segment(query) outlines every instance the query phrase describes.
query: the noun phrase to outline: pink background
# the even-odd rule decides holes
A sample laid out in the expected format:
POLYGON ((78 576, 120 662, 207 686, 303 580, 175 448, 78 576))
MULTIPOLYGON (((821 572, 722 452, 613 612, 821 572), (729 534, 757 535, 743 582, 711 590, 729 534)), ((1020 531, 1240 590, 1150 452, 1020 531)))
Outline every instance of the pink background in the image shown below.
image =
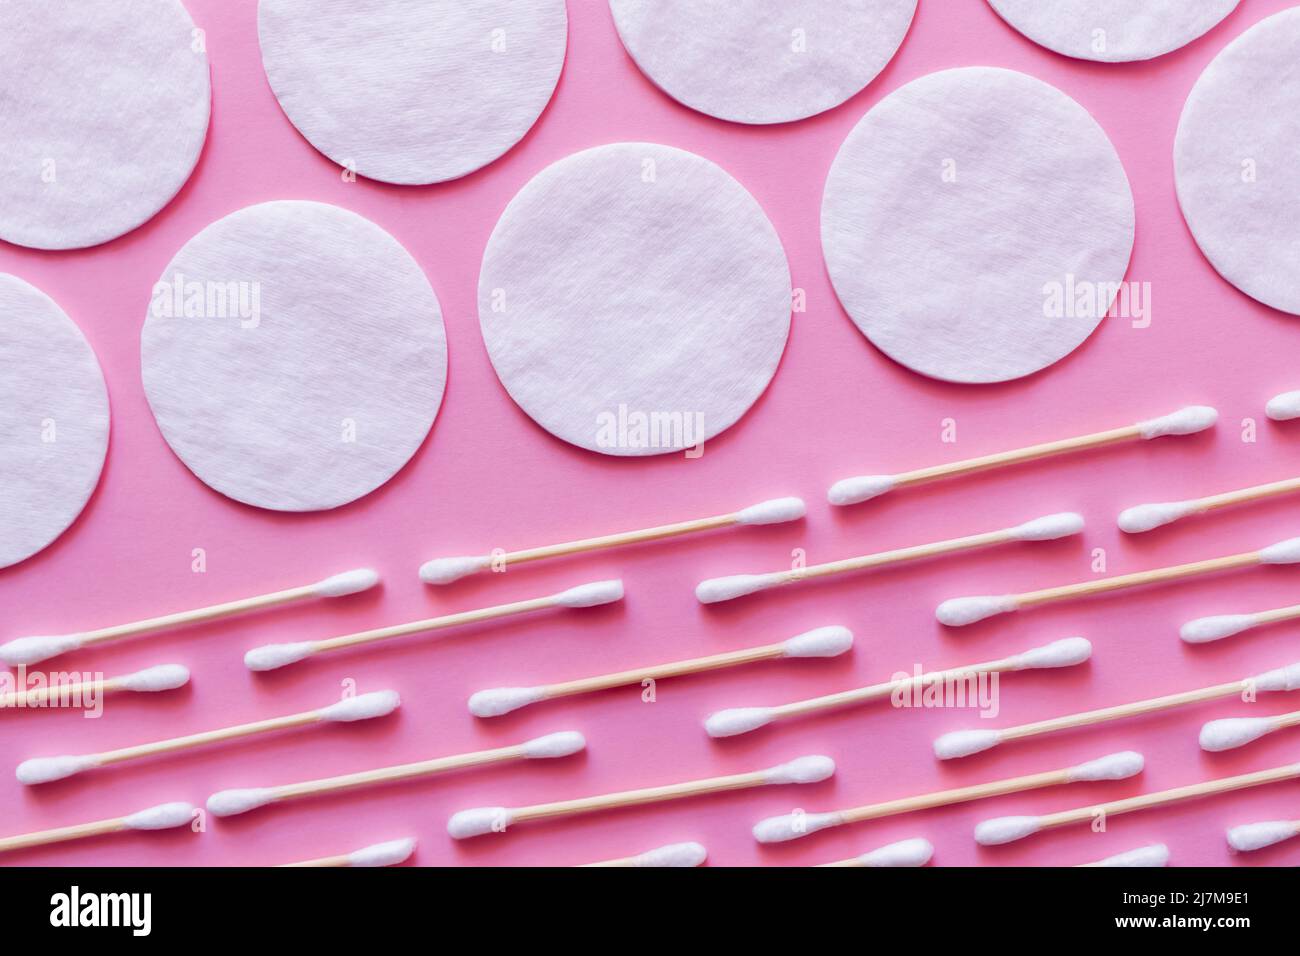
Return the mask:
POLYGON ((977 849, 970 830, 985 817, 1057 810, 1300 760, 1300 736, 1283 733, 1228 755, 1202 754, 1195 739, 1203 720, 1295 710, 1300 703, 1276 694, 1249 708, 1234 700, 1032 741, 942 766, 930 755, 931 738, 953 728, 1008 725, 1232 680, 1300 659, 1294 626, 1273 627, 1205 648, 1182 645, 1176 628, 1191 617, 1295 604, 1299 571, 1276 568, 1044 609, 946 633, 933 620, 934 605, 950 596, 1028 589, 1088 578, 1091 548, 1106 548, 1111 574, 1255 549, 1300 532, 1284 499, 1125 540, 1113 520, 1126 505, 1200 495, 1293 476, 1300 428, 1267 422, 1262 407, 1273 394, 1298 387, 1295 318, 1262 307, 1222 281, 1199 253, 1176 207, 1170 151, 1182 103, 1201 70, 1226 43, 1288 0, 1250 0, 1202 40, 1150 63, 1114 66, 1068 61, 1017 35, 981 0, 925 0, 897 58, 866 91, 834 111, 796 125, 747 129, 692 113, 657 91, 623 52, 604 0, 572 0, 569 58, 554 101, 531 134, 501 161, 458 182, 423 189, 344 181, 283 117, 261 71, 252 0, 186 0, 209 42, 215 96, 211 133, 195 175, 173 203, 135 233, 88 251, 49 254, 0 245, 0 265, 50 293, 86 332, 105 370, 115 414, 104 480, 78 523, 46 552, 0 573, 3 637, 76 631, 296 585, 356 566, 384 573, 383 591, 134 640, 57 660, 57 666, 116 674, 167 661, 192 667, 193 685, 176 693, 113 697, 100 721, 48 710, 0 713, 0 814, 6 834, 88 821, 233 787, 273 785, 506 744, 571 727, 589 736, 588 754, 315 799, 210 822, 206 833, 127 834, 5 856, 9 864, 264 865, 347 851, 377 841, 416 835, 418 864, 573 864, 636 853, 672 841, 701 840, 715 865, 812 864, 858 854, 904 837, 929 837, 939 865, 1074 864, 1161 840, 1179 864, 1300 864, 1300 841, 1236 860, 1223 841, 1226 825, 1298 815, 1295 783, 1113 820, 1107 835, 1076 826, 1003 848, 977 849), (916 377, 873 350, 844 315, 825 276, 817 233, 822 182, 840 142, 875 101, 923 73, 967 64, 1015 67, 1060 87, 1090 110, 1114 140, 1134 187, 1139 229, 1129 279, 1154 285, 1152 327, 1110 320, 1074 355, 1039 376, 1001 387, 954 387, 916 377), (540 169, 575 150, 618 140, 653 140, 695 151, 721 164, 751 190, 776 224, 807 302, 768 394, 698 459, 613 460, 572 448, 544 433, 513 405, 491 371, 478 331, 474 293, 483 246, 504 204, 540 169), (445 309, 451 363, 447 396, 429 441, 387 487, 336 513, 282 516, 238 505, 207 489, 169 452, 140 388, 139 334, 152 286, 178 247, 211 221, 250 204, 283 197, 329 201, 364 214, 394 234, 423 265, 445 309), (710 741, 699 722, 720 707, 779 703, 887 679, 896 671, 983 661, 1077 633, 1095 642, 1095 660, 1083 668, 1008 676, 997 721, 953 711, 893 712, 883 704, 793 722, 730 741, 710 741), (824 504, 825 487, 844 475, 907 469, 1129 423, 1192 403, 1216 404, 1223 416, 1216 433, 1124 447, 915 490, 842 512, 824 504), (642 704, 638 687, 538 706, 488 722, 467 715, 465 698, 481 687, 548 682, 766 643, 832 622, 851 626, 859 645, 842 660, 775 663, 659 684, 657 703, 642 704), (998 528, 1057 510, 1081 510, 1091 523, 1082 540, 1014 546, 702 608, 692 586, 706 576, 785 568, 798 547, 814 562, 998 528), (756 769, 812 752, 834 756, 839 773, 820 786, 773 788, 530 826, 460 844, 444 833, 451 812, 480 805, 519 805, 756 769), (532 566, 434 591, 416 580, 417 565, 432 556, 521 547, 732 510, 768 497, 794 494, 809 500, 807 524, 728 532, 532 566), (1148 757, 1140 780, 1048 790, 830 831, 785 846, 759 847, 748 833, 753 821, 792 809, 827 810, 1054 768, 1130 748, 1148 757), (300 731, 109 769, 29 790, 8 771, 27 756, 92 752, 326 705, 351 679, 363 691, 396 687, 405 701, 398 715, 366 724, 300 731), (240 660, 256 644, 309 639, 524 598, 615 575, 626 579, 627 602, 412 638, 255 677, 240 660), (207 549, 208 573, 191 573, 191 549, 207 549), (958 444, 940 443, 943 419, 956 419, 958 444), (1242 420, 1258 420, 1258 441, 1242 442, 1242 420))

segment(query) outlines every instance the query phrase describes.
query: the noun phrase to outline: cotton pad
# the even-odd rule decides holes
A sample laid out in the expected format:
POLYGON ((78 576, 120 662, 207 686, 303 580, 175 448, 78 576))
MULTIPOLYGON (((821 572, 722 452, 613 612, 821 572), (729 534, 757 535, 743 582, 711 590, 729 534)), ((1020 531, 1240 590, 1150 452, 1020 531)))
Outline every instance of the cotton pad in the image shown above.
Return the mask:
POLYGON ((777 233, 753 197, 721 168, 699 156, 666 146, 622 142, 581 152, 549 166, 528 183, 509 204, 488 241, 479 282, 479 312, 483 337, 496 372, 513 400, 545 430, 579 447, 618 456, 651 455, 691 448, 732 426, 761 395, 776 370, 788 336, 791 312, 791 276, 777 233))
POLYGON ((315 148, 335 162, 369 179, 400 184, 425 184, 457 179, 493 162, 514 146, 536 122, 555 90, 567 49, 567 14, 564 0, 328 0, 259 0, 258 27, 263 63, 271 88, 290 121, 315 148))
POLYGON ((46 295, 14 276, 0 273, 0 569, 17 563, 44 549, 64 532, 82 510, 98 482, 108 448, 109 406, 103 375, 90 346, 74 322, 46 295))
POLYGON ((141 337, 144 390, 164 438, 189 469, 215 490, 243 503, 280 511, 324 510, 346 504, 382 485, 408 461, 426 437, 440 405, 446 374, 446 344, 439 303, 417 263, 392 236, 362 217, 334 206, 303 201, 277 201, 244 208, 205 228, 179 251, 155 286, 141 337))
POLYGON ((1134 207, 1128 180, 1111 142, 1087 111, 1059 90, 1024 74, 997 68, 962 68, 931 74, 909 83, 877 104, 848 136, 831 167, 822 204, 822 243, 829 274, 844 308, 863 333, 888 356, 927 377, 962 383, 992 383, 1024 377, 1053 364, 1081 345, 1105 316, 1126 273, 1134 236, 1134 207))
POLYGON ((152 217, 174 197, 194 170, 206 136, 210 111, 209 69, 203 38, 179 0, 118 0, 92 4, 81 0, 14 0, 4 4, 0 41, 0 240, 45 250, 89 247, 124 235, 152 217))
POLYGON ((1294 120, 1300 112, 1300 8, 1292 8, 1259 22, 1227 46, 1207 67, 1189 94, 1176 135, 1174 153, 1177 194, 1186 222, 1205 256, 1226 280, 1251 297, 1281 311, 1300 315, 1300 196, 1295 187, 1296 157, 1300 155, 1300 128, 1294 120))
POLYGON ((918 0, 782 0, 728 0, 724 3, 695 0, 610 0, 614 21, 625 48, 644 74, 667 94, 688 107, 720 119, 749 124, 772 124, 802 119, 838 106, 868 85, 896 53, 912 21, 918 0))
POLYGON ((1108 62, 1119 62, 1151 59, 1184 46, 1211 30, 1236 8, 1241 0, 988 0, 992 7, 1010 26, 1036 43, 1063 55, 1080 59, 1108 62))

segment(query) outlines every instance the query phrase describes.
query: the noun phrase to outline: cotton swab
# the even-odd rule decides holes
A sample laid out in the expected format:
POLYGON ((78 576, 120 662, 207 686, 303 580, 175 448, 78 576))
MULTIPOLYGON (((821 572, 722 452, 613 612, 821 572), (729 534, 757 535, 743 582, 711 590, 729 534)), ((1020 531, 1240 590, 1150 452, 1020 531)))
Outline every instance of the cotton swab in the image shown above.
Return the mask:
POLYGON ((511 746, 439 758, 310 781, 273 787, 223 790, 210 796, 206 804, 208 812, 218 817, 234 816, 270 804, 333 792, 440 774, 463 769, 531 759, 551 759, 565 757, 585 749, 586 743, 582 734, 575 732, 559 732, 511 746))
POLYGON ((815 755, 804 757, 764 770, 655 787, 517 808, 483 807, 457 812, 450 819, 447 826, 450 836, 459 840, 494 832, 503 832, 512 825, 538 820, 566 817, 606 810, 657 803, 707 794, 777 785, 811 784, 827 780, 835 771, 835 762, 826 756, 815 755))
POLYGON ((433 559, 421 566, 419 574, 422 581, 432 585, 444 585, 492 567, 503 569, 533 561, 663 539, 728 527, 778 524, 802 519, 806 513, 805 503, 799 498, 782 498, 763 502, 733 513, 650 528, 511 552, 433 559))
POLYGON ((1300 418, 1300 391, 1294 391, 1279 395, 1270 400, 1266 407, 1266 413, 1271 420, 1278 421, 1287 421, 1300 418))
POLYGON ((1140 773, 1145 765, 1141 754, 1127 750, 1072 767, 879 803, 844 810, 822 813, 798 812, 766 819, 753 826, 753 835, 759 843, 787 842, 827 829, 896 815, 1027 791, 1082 782, 1111 781, 1129 778, 1140 773))
POLYGON ((1300 478, 1295 478, 1185 501, 1145 504, 1126 509, 1119 515, 1118 524, 1121 530, 1129 534, 1140 534, 1168 525, 1188 516, 1197 515, 1236 505, 1267 499, 1300 491, 1300 478))
POLYGON ((408 859, 414 852, 416 845, 416 839, 407 838, 376 844, 345 854, 280 865, 283 868, 302 868, 385 867, 398 865, 408 859))
POLYGON ((0 645, 0 661, 12 667, 31 665, 80 648, 169 628, 224 618, 252 611, 314 598, 334 598, 358 593, 374 587, 381 580, 375 570, 361 569, 338 574, 313 584, 234 601, 91 631, 59 636, 22 637, 0 645))
POLYGON ((43 706, 51 700, 84 700, 87 691, 101 695, 120 692, 152 693, 175 689, 186 685, 190 679, 190 671, 182 665, 170 664, 155 666, 136 672, 99 681, 93 680, 57 684, 0 694, 0 710, 43 706))
POLYGON ((635 856, 581 865, 587 868, 687 868, 697 867, 703 864, 708 856, 704 846, 696 842, 688 842, 664 846, 635 856))
POLYGON ((1210 721, 1203 726, 1199 736, 1199 742, 1202 749, 1211 752, 1221 752, 1241 747, 1272 733, 1300 725, 1300 711, 1287 714, 1256 718, 1232 718, 1210 721))
POLYGON ((93 837, 130 830, 145 831, 172 829, 187 825, 193 820, 197 811, 189 803, 175 802, 149 808, 130 815, 10 837, 0 838, 0 852, 15 850, 93 837))
POLYGON ((937 609, 936 616, 940 623, 952 627, 965 626, 990 617, 1051 603, 1148 585, 1170 582, 1230 570, 1265 565, 1286 565, 1300 563, 1300 538, 1293 538, 1260 550, 1183 565, 1152 570, 1012 595, 965 597, 945 601, 937 609))
POLYGON ((617 602, 625 596, 622 581, 615 579, 578 586, 552 595, 370 630, 323 640, 265 645, 248 651, 245 656, 245 666, 254 671, 267 671, 280 668, 317 654, 364 645, 412 634, 477 623, 552 608, 585 608, 617 602))
POLYGON ((982 822, 975 829, 975 839, 979 844, 989 846, 1010 843, 1040 832, 1072 824, 1087 822, 1133 812, 1294 779, 1300 776, 1300 763, 1211 781, 1042 816, 1016 816, 997 818, 982 822))
POLYGON ((612 688, 733 667, 763 661, 787 658, 826 658, 838 656, 850 650, 853 644, 853 634, 845 627, 831 626, 810 631, 782 642, 699 658, 536 687, 508 687, 479 691, 470 697, 468 707, 473 716, 484 718, 503 715, 541 701, 596 692, 612 688))
POLYGON ((705 729, 711 737, 718 738, 734 736, 758 729, 777 720, 891 697, 895 691, 914 685, 922 685, 983 673, 999 673, 1037 669, 1053 669, 1074 666, 1090 659, 1092 648, 1090 642, 1080 636, 1061 640, 1002 659, 923 674, 773 707, 755 707, 728 709, 714 713, 705 721, 705 729))
POLYGON ((854 858, 823 864, 819 867, 844 867, 889 868, 921 867, 927 864, 933 857, 934 847, 928 840, 917 838, 894 843, 854 858))
POLYGON ((954 731, 943 735, 934 742, 935 756, 941 760, 949 760, 983 752, 1004 743, 1063 730, 1068 730, 1238 695, 1251 691, 1286 692, 1300 689, 1300 662, 1251 677, 1190 691, 1045 720, 1009 728, 954 731))
POLYGON ((23 784, 34 785, 63 779, 97 767, 107 766, 140 758, 175 752, 264 733, 315 724, 335 722, 355 722, 384 716, 395 711, 401 702, 397 692, 389 690, 370 693, 343 700, 320 709, 245 724, 87 755, 69 755, 28 759, 19 764, 16 771, 17 779, 23 784))
POLYGON ((1239 852, 1250 852, 1265 848, 1300 836, 1300 821, 1269 821, 1231 827, 1227 832, 1227 840, 1231 848, 1239 852))
POLYGON ((1067 453, 1076 452, 1135 439, 1150 440, 1165 436, 1178 436, 1194 434, 1212 427, 1218 419, 1217 410, 1203 406, 1191 406, 1166 416, 1137 424, 1084 436, 892 475, 861 476, 836 482, 829 490, 828 499, 832 505, 845 506, 870 500, 895 489, 946 478, 999 468, 1067 453))
POLYGON ((696 595, 700 603, 711 604, 732 600, 749 594, 806 580, 855 571, 880 568, 917 560, 1013 542, 1053 540, 1080 534, 1084 527, 1084 518, 1071 512, 1047 516, 1010 528, 949 540, 772 573, 736 575, 703 581, 697 586, 696 595))
POLYGON ((1197 619, 1187 623, 1181 628, 1180 635, 1185 642, 1194 644, 1207 643, 1227 638, 1257 627, 1283 622, 1300 618, 1300 604, 1277 609, 1249 614, 1222 615, 1197 619))
POLYGON ((1168 847, 1163 844, 1154 844, 1111 856, 1091 863, 1079 864, 1077 868, 1119 868, 1164 867, 1168 865, 1170 855, 1168 847))

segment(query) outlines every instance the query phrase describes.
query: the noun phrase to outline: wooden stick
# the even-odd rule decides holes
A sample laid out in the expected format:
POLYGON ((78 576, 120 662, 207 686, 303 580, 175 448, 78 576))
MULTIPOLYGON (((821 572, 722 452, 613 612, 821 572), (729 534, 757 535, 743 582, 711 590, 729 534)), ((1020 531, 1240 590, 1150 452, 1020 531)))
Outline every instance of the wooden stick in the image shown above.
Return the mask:
POLYGON ((177 828, 188 824, 194 819, 195 809, 186 803, 168 803, 125 816, 9 837, 0 838, 0 852, 23 849, 32 847, 88 838, 129 830, 156 830, 177 828))

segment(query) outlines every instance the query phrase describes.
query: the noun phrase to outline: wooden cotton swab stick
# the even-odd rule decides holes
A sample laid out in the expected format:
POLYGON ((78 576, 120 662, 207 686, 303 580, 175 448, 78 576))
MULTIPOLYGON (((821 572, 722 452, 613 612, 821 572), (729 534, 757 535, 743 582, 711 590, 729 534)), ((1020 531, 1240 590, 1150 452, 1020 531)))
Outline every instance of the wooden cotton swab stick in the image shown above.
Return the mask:
POLYGON ((147 831, 177 828, 189 824, 197 812, 191 804, 178 802, 159 805, 125 816, 15 836, 0 838, 0 852, 24 849, 32 847, 87 838, 129 830, 147 831))
POLYGON ((385 842, 365 847, 350 853, 279 865, 283 868, 331 868, 354 867, 384 867, 397 865, 408 859, 415 850, 417 840, 410 838, 385 842))
POLYGON ((1227 840, 1231 848, 1239 852, 1252 852, 1300 836, 1300 821, 1269 821, 1231 827, 1227 832, 1227 840))
POLYGON ((928 840, 917 838, 894 843, 857 857, 818 865, 822 867, 892 868, 919 867, 926 865, 933 858, 934 847, 928 840))
POLYGON ((448 821, 448 833, 457 840, 494 832, 505 832, 508 827, 518 823, 571 816, 606 810, 657 803, 707 794, 776 785, 817 783, 833 775, 836 766, 829 757, 814 755, 801 758, 769 769, 669 785, 518 808, 484 807, 457 812, 448 821))
POLYGON ((851 809, 822 813, 797 812, 765 819, 753 827, 753 835, 759 843, 787 842, 830 828, 928 809, 1073 783, 1121 780, 1140 774, 1144 765, 1143 755, 1128 750, 1072 767, 863 806, 851 809))
POLYGON ((1185 642, 1195 644, 1212 642, 1226 638, 1260 626, 1283 622, 1300 618, 1300 604, 1283 608, 1249 614, 1224 615, 1202 618, 1187 623, 1181 628, 1180 635, 1185 642))
POLYGON ((1188 516, 1203 514, 1227 507, 1263 500, 1300 491, 1300 477, 1185 501, 1144 504, 1127 509, 1118 516, 1118 527, 1127 534, 1140 534, 1168 525, 1188 516))
POLYGON ((1266 412, 1269 418, 1276 421, 1287 421, 1300 418, 1300 391, 1294 391, 1279 395, 1270 400, 1266 407, 1266 412))
POLYGON ((241 814, 262 806, 294 799, 450 772, 475 767, 533 759, 551 759, 565 757, 585 749, 585 738, 578 732, 559 732, 511 746, 439 758, 310 781, 267 788, 229 789, 213 794, 206 803, 207 810, 215 816, 223 817, 241 814))
POLYGON ((581 865, 586 868, 682 868, 697 867, 703 864, 707 857, 707 850, 696 841, 665 846, 634 856, 581 865))
POLYGON ((338 574, 316 583, 211 606, 185 611, 125 624, 70 635, 25 637, 12 640, 0 646, 0 661, 12 667, 31 665, 76 649, 160 630, 224 618, 256 610, 314 598, 335 598, 365 591, 379 583, 379 575, 372 570, 362 569, 338 574))
POLYGON ((1212 780, 1201 783, 1042 816, 1016 816, 997 818, 981 822, 975 829, 975 840, 982 845, 989 846, 1010 843, 1040 832, 1077 823, 1089 822, 1138 811, 1294 779, 1300 776, 1300 762, 1268 770, 1212 780))
POLYGON ((547 685, 531 687, 506 687, 480 691, 472 695, 468 704, 471 714, 483 718, 499 716, 541 701, 596 692, 621 686, 638 685, 647 680, 658 680, 739 666, 762 661, 786 658, 826 658, 841 655, 852 647, 853 635, 846 627, 832 626, 814 630, 782 642, 699 658, 547 685))
POLYGON ((806 515, 805 503, 797 498, 782 498, 763 502, 737 512, 634 531, 625 532, 518 551, 484 555, 440 558, 428 561, 420 569, 420 577, 426 584, 445 585, 491 567, 503 568, 539 560, 663 539, 734 526, 775 524, 799 520, 806 515))
POLYGON ((1117 868, 1166 867, 1170 857, 1169 848, 1163 844, 1154 844, 1111 856, 1098 861, 1077 865, 1077 868, 1117 868))
POLYGON ((151 667, 144 670, 101 680, 83 680, 66 683, 52 683, 45 686, 0 694, 0 710, 47 706, 53 701, 62 704, 71 701, 84 701, 88 693, 100 696, 120 692, 154 693, 178 688, 187 684, 190 678, 190 671, 182 665, 171 664, 151 667))
POLYGON ((728 601, 745 595, 802 581, 844 573, 890 566, 907 562, 1012 542, 1053 540, 1078 534, 1084 529, 1084 518, 1071 512, 1047 516, 1010 528, 949 540, 772 573, 737 575, 702 581, 696 588, 697 600, 706 604, 728 601))
POLYGON ((280 668, 317 654, 373 643, 412 634, 483 622, 545 609, 564 607, 583 608, 613 603, 624 598, 622 580, 609 580, 575 587, 553 595, 380 628, 323 640, 265 645, 248 651, 245 656, 245 665, 253 671, 266 671, 280 668))
POLYGON ((1300 538, 1293 538, 1261 550, 1187 564, 1011 595, 963 597, 945 601, 937 609, 936 616, 940 623, 952 627, 965 626, 996 615, 1061 601, 1150 585, 1187 579, 1230 570, 1266 565, 1286 565, 1300 563, 1300 538))
POLYGON ((1004 467, 1026 462, 1132 440, 1149 440, 1165 436, 1189 435, 1206 430, 1215 424, 1218 414, 1215 409, 1203 406, 1191 406, 1163 417, 1140 423, 1084 436, 892 475, 860 476, 839 481, 829 489, 828 498, 831 504, 843 506, 864 502, 898 488, 921 484, 936 480, 1004 467))
MULTIPOLYGON (((1210 721, 1203 726, 1199 736, 1199 742, 1202 749, 1211 752, 1220 752, 1238 748, 1280 730, 1300 726, 1300 711, 1286 714, 1256 718, 1230 718, 1210 721)), ((1295 686, 1300 687, 1300 680, 1295 686)))
POLYGON ((735 736, 755 730, 779 719, 803 715, 891 697, 895 691, 912 686, 921 686, 983 673, 999 673, 1035 669, 1053 669, 1077 665, 1089 659, 1092 651, 1090 642, 1080 636, 1062 640, 1002 659, 927 673, 774 707, 735 708, 716 712, 705 721, 705 728, 709 735, 716 738, 735 736))
POLYGON ((1069 730, 1253 692, 1286 692, 1300 689, 1300 662, 1251 677, 1190 691, 1040 721, 1003 729, 953 731, 943 735, 934 742, 934 754, 941 760, 953 759, 985 751, 1006 742, 1023 739, 1064 730, 1069 730))
POLYGON ((107 766, 141 758, 176 752, 264 733, 328 722, 352 722, 376 718, 394 712, 401 702, 396 691, 380 691, 342 700, 324 708, 260 721, 87 755, 68 755, 28 759, 17 765, 16 776, 21 783, 31 785, 60 780, 97 767, 107 766))

